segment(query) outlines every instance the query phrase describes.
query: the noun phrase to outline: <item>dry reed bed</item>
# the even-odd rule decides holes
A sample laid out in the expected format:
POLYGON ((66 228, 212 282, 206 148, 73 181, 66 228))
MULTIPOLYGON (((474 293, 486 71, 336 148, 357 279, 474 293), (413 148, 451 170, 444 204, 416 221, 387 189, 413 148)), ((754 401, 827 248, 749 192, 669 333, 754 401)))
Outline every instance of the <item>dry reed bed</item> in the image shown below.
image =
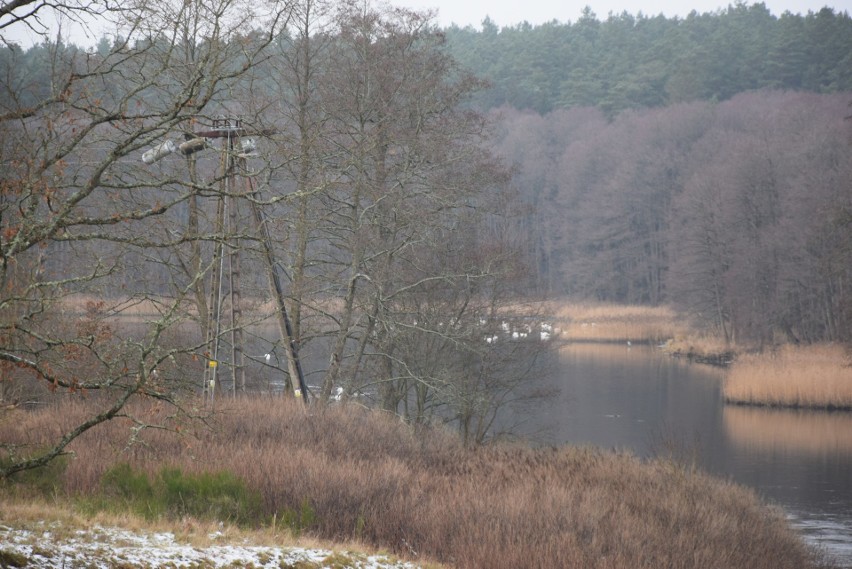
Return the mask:
POLYGON ((687 357, 700 362, 727 365, 733 360, 739 350, 737 346, 726 342, 719 336, 704 334, 689 333, 684 335, 679 335, 666 342, 665 351, 673 355, 687 357))
MULTIPOLYGON (((460 568, 576 567, 581 568, 703 568, 800 569, 818 566, 804 544, 793 535, 780 512, 764 507, 750 491, 667 461, 642 463, 633 457, 586 448, 540 448, 500 445, 468 450, 455 437, 438 429, 416 433, 398 420, 357 408, 304 409, 281 399, 235 401, 217 415, 213 429, 199 431, 196 437, 178 438, 158 430, 146 433, 145 443, 126 448, 127 427, 117 423, 93 432, 75 444, 77 454, 64 475, 68 492, 84 494, 96 491, 102 473, 113 464, 123 461, 153 474, 168 463, 189 472, 230 470, 260 492, 268 517, 308 502, 318 518, 310 533, 320 538, 345 541, 353 538, 413 559, 423 556, 460 568)), ((85 405, 76 404, 21 416, 17 421, 3 424, 3 440, 34 440, 85 412, 85 405)))
POLYGON ((603 342, 662 342, 677 336, 685 334, 688 328, 685 323, 671 308, 663 306, 655 307, 594 303, 554 304, 553 313, 562 323, 561 337, 565 340, 603 342))
POLYGON ((842 347, 834 345, 796 346, 787 345, 773 352, 741 355, 731 367, 723 388, 724 398, 730 403, 767 406, 852 410, 852 367, 842 347))

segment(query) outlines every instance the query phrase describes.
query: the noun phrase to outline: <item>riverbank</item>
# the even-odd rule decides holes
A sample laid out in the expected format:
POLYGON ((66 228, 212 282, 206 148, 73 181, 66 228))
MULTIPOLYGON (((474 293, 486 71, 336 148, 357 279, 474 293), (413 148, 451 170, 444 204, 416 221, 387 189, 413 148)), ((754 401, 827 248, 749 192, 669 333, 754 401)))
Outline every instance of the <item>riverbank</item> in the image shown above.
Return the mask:
POLYGON ((740 355, 729 369, 723 389, 725 401, 732 404, 811 409, 842 410, 852 410, 852 365, 843 347, 838 345, 797 346, 787 345, 764 353, 740 355))
POLYGON ((673 338, 686 335, 689 329, 685 321, 673 309, 663 306, 654 307, 603 303, 554 303, 551 312, 560 324, 560 339, 564 341, 639 343, 662 343, 673 338))
POLYGON ((650 307, 594 303, 563 303, 554 305, 553 312, 561 324, 560 340, 567 342, 654 344, 670 355, 728 368, 722 393, 727 403, 739 405, 852 411, 852 364, 849 353, 840 345, 777 346, 757 352, 751 348, 726 342, 722 338, 690 328, 686 318, 668 307, 650 307))
POLYGON ((683 357, 694 361, 719 365, 728 365, 735 357, 738 349, 715 336, 704 333, 692 327, 687 317, 667 306, 643 306, 606 303, 584 303, 556 302, 548 309, 555 317, 560 327, 559 340, 566 342, 649 344, 659 346, 667 353, 676 357, 683 357))
MULTIPOLYGON (((613 568, 702 567, 803 569, 824 566, 791 530, 782 513, 761 503, 753 492, 673 460, 642 461, 630 455, 588 448, 534 448, 506 443, 466 450, 455 435, 436 428, 417 432, 392 417, 349 406, 308 410, 287 400, 266 398, 229 401, 214 415, 210 428, 179 436, 163 431, 141 431, 138 443, 126 446, 132 425, 115 422, 96 429, 74 442, 75 458, 58 470, 49 494, 89 513, 129 506, 163 521, 191 506, 200 519, 206 511, 214 523, 226 511, 248 528, 272 527, 334 542, 355 541, 418 564, 425 558, 457 568, 493 568, 556 567, 613 568), (231 500, 191 499, 194 484, 232 480, 226 476, 208 476, 203 473, 227 473, 249 492, 233 492, 231 500), (168 502, 168 486, 179 480, 180 501, 168 502), (245 498, 247 508, 234 505, 245 498)), ((15 421, 4 425, 4 441, 38 443, 37 436, 91 411, 90 403, 77 403, 19 414, 15 421)), ((134 411, 157 415, 154 407, 134 411)))
POLYGON ((736 358, 740 351, 739 347, 726 342, 721 338, 712 335, 699 333, 694 331, 682 335, 674 336, 666 341, 662 346, 665 352, 675 357, 682 357, 694 362, 722 366, 729 366, 736 358))

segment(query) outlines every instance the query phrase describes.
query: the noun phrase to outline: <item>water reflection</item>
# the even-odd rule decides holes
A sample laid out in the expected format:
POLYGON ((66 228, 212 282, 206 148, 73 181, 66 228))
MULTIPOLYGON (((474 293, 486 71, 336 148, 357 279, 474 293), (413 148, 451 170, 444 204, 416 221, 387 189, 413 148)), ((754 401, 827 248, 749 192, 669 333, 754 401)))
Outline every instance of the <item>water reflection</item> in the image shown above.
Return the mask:
POLYGON ((724 406, 723 419, 725 432, 732 443, 744 449, 761 452, 783 451, 800 453, 817 457, 830 453, 852 454, 852 414, 794 410, 753 408, 732 406, 724 406))
POLYGON ((644 457, 674 450, 687 457, 694 457, 705 470, 755 489, 762 497, 783 507, 802 534, 840 559, 841 563, 852 568, 852 414, 777 410, 725 406, 720 393, 724 370, 672 358, 649 346, 574 343, 565 346, 555 358, 553 375, 540 380, 555 390, 556 395, 533 410, 518 410, 512 420, 526 419, 526 434, 535 441, 551 444, 590 444, 606 448, 626 449, 644 457))
POLYGON ((621 344, 572 343, 565 346, 559 351, 555 375, 547 380, 557 391, 557 396, 537 410, 536 427, 546 430, 532 436, 541 442, 591 444, 608 448, 628 449, 640 456, 650 456, 656 451, 661 439, 677 439, 688 445, 714 444, 721 435, 718 429, 705 427, 718 423, 721 398, 719 389, 722 373, 719 369, 708 366, 692 366, 686 361, 669 357, 653 347, 621 344))

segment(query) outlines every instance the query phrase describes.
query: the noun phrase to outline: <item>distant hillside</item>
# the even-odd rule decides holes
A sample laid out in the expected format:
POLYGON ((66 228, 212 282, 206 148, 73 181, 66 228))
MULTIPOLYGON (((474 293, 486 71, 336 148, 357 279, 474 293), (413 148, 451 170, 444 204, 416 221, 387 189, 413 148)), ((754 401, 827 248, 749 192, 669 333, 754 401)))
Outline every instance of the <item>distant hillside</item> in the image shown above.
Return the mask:
POLYGON ((553 22, 537 26, 522 24, 500 29, 487 18, 481 29, 451 27, 445 30, 449 52, 463 65, 491 82, 491 87, 478 95, 474 102, 485 109, 505 105, 544 113, 561 108, 596 106, 610 117, 622 109, 656 107, 697 100, 724 101, 744 91, 767 88, 825 93, 852 90, 852 17, 829 8, 803 15, 774 15, 761 3, 750 5, 738 3, 722 11, 700 14, 694 11, 685 18, 620 14, 600 20, 588 7, 574 23, 553 22))

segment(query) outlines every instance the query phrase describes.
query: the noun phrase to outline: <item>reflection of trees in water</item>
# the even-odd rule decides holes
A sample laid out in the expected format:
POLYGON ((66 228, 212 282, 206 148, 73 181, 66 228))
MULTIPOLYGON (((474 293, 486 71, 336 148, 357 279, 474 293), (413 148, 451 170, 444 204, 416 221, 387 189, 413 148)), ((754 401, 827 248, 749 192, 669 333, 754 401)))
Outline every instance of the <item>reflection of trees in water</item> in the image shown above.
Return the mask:
POLYGON ((807 454, 821 455, 834 452, 852 454, 852 413, 804 411, 726 406, 723 415, 723 422, 726 435, 738 446, 765 451, 783 450, 807 454))

